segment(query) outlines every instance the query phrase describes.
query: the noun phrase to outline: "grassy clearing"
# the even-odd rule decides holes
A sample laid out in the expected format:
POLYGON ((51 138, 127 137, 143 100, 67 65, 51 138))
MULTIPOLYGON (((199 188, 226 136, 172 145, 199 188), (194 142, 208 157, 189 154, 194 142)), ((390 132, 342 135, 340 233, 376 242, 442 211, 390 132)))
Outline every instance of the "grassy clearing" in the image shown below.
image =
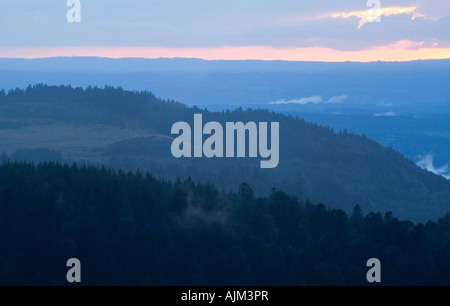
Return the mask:
POLYGON ((58 123, 53 124, 43 124, 23 126, 19 128, 12 128, 0 129, 0 150, 9 154, 18 149, 25 148, 29 149, 42 148, 47 148, 60 151, 65 159, 97 161, 102 161, 101 152, 111 144, 132 138, 143 137, 150 135, 149 131, 111 126, 101 125, 91 125, 71 123, 70 124, 58 123))

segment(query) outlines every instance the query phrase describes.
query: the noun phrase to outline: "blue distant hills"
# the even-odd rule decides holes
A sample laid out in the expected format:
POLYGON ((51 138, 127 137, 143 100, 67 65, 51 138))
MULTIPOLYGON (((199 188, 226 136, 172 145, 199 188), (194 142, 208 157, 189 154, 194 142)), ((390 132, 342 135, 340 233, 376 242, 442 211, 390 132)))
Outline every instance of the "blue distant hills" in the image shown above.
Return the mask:
POLYGON ((336 63, 312 62, 262 61, 253 60, 241 61, 211 61, 181 58, 169 59, 154 59, 132 58, 115 59, 91 57, 68 57, 36 59, 0 59, 0 88, 8 90, 18 87, 25 88, 30 84, 69 85, 75 87, 100 86, 119 86, 127 90, 149 90, 159 98, 174 100, 184 104, 214 111, 241 108, 267 109, 286 114, 290 114, 339 131, 346 130, 353 133, 364 134, 382 144, 396 149, 418 164, 431 156, 434 164, 421 164, 425 168, 449 176, 446 166, 450 161, 450 88, 447 83, 450 76, 450 60, 433 60, 406 62, 336 63))
POLYGON ((0 72, 1 88, 8 89, 39 83, 54 85, 69 84, 73 86, 102 86, 106 85, 119 86, 131 90, 150 90, 159 97, 173 99, 189 105, 196 105, 213 109, 224 109, 237 106, 261 107, 284 111, 304 111, 308 112, 380 115, 408 115, 417 116, 450 114, 450 104, 448 99, 450 91, 446 81, 450 76, 450 60, 437 60, 406 62, 338 63, 269 61, 208 61, 197 59, 141 59, 135 58, 113 59, 88 57, 68 58, 18 59, 0 59, 0 72), (297 103, 302 99, 306 99, 319 96, 321 100, 314 103, 297 103))

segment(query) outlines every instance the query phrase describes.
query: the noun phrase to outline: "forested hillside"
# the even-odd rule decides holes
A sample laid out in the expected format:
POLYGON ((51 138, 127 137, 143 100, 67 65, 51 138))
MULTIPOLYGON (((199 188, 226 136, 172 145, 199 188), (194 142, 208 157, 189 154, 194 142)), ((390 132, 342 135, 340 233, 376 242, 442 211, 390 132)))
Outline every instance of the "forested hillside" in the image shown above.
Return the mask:
POLYGON ((85 166, 80 167, 50 163, 35 166, 23 163, 4 163, 0 169, 0 284, 66 285, 67 258, 79 258, 82 265, 82 284, 87 285, 319 285, 366 284, 367 260, 374 257, 380 259, 382 266, 382 281, 384 285, 450 285, 450 214, 435 222, 415 225, 409 221, 400 221, 391 214, 363 212, 357 205, 350 216, 342 211, 301 201, 278 190, 273 190, 267 198, 255 197, 251 188, 243 182, 236 193, 223 192, 209 184, 198 184, 191 180, 169 182, 159 180, 148 174, 135 174, 85 166))
POLYGON ((43 153, 47 152, 51 160, 75 162, 79 164, 102 165, 117 169, 149 171, 157 177, 170 180, 191 178, 204 183, 211 183, 226 190, 235 190, 241 181, 247 182, 258 196, 268 196, 273 188, 282 190, 303 200, 309 199, 314 203, 323 202, 327 207, 344 209, 348 213, 357 203, 366 211, 384 212, 393 211, 398 217, 424 222, 441 217, 450 210, 450 181, 421 169, 392 149, 383 147, 363 135, 353 135, 344 131, 340 132, 308 123, 303 120, 263 110, 242 110, 215 112, 187 107, 179 103, 159 99, 148 92, 133 92, 111 87, 99 88, 79 88, 38 85, 29 87, 25 90, 16 89, 9 92, 0 92, 0 129, 1 149, 6 152, 2 159, 33 160, 33 150, 37 150, 37 161, 43 161, 43 153), (173 123, 184 120, 192 125, 195 113, 202 113, 204 121, 233 122, 280 122, 280 162, 276 169, 259 169, 259 159, 226 158, 218 159, 177 159, 172 156, 170 149, 173 137, 170 133, 173 123))

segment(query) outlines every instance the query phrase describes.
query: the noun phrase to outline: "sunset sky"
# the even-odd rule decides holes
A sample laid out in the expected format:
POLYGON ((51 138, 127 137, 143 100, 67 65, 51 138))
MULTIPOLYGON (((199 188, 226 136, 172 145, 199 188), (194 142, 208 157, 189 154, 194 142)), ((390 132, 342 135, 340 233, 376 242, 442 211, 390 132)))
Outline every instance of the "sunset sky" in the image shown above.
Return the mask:
POLYGON ((400 61, 450 58, 450 1, 436 0, 418 0, 414 1, 400 0, 380 0, 378 10, 376 1, 356 0, 337 1, 259 0, 81 0, 81 23, 69 23, 66 19, 67 8, 65 0, 3 0, 0 4, 0 57, 23 57, 27 58, 61 56, 139 57, 149 58, 168 57, 182 57, 211 59, 243 59, 321 61, 400 61))

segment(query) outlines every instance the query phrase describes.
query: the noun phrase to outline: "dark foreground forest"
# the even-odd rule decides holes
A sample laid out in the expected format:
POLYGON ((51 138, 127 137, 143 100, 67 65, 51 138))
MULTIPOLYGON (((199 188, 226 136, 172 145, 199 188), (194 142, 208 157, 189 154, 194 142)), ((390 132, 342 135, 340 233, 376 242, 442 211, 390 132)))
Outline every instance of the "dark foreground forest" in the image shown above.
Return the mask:
POLYGON ((379 258, 382 266, 382 285, 450 285, 450 214, 437 221, 420 224, 398 220, 392 214, 362 213, 357 205, 350 216, 340 210, 330 210, 323 206, 300 201, 276 189, 268 197, 256 199, 249 185, 242 183, 237 193, 221 191, 208 184, 197 184, 191 180, 171 182, 158 180, 150 175, 117 172, 103 168, 70 166, 53 163, 35 165, 5 162, 0 168, 0 285, 66 285, 66 260, 74 257, 80 259, 82 266, 82 284, 89 285, 366 285, 366 263, 369 258, 379 258))

